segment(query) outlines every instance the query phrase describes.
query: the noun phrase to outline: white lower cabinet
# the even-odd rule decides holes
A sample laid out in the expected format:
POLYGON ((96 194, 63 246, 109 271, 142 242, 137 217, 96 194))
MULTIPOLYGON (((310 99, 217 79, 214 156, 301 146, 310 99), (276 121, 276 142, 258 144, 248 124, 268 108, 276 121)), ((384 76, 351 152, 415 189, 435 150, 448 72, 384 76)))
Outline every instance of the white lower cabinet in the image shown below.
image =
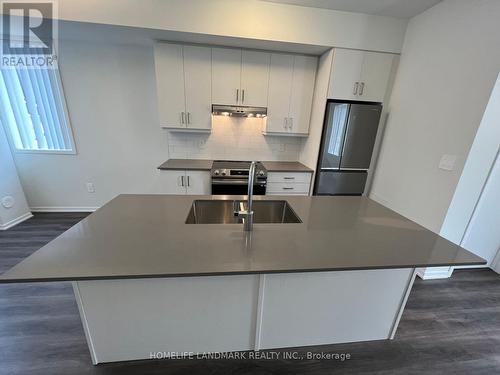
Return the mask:
POLYGON ((200 171, 186 170, 186 177, 185 181, 186 187, 186 195, 211 195, 211 176, 209 171, 200 171))
POLYGON ((291 173, 285 172, 269 172, 268 175, 266 195, 309 195, 310 185, 312 173, 308 172, 295 172, 291 173))
POLYGON ((161 171, 162 177, 162 191, 167 194, 190 195, 211 195, 211 181, 210 172, 206 171, 182 170, 166 170, 161 171))

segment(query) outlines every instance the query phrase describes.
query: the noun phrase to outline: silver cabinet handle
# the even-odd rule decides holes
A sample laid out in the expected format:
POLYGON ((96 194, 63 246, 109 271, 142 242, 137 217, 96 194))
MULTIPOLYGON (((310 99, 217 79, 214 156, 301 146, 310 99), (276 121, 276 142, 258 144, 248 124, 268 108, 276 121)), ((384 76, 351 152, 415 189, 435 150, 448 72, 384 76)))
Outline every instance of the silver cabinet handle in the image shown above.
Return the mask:
POLYGON ((236 102, 240 101, 239 100, 239 89, 236 89, 236 102))
POLYGON ((294 188, 292 187, 284 187, 281 189, 286 190, 294 190, 294 188))
POLYGON ((246 90, 242 89, 242 103, 244 103, 245 97, 245 91, 246 90))
POLYGON ((184 124, 185 122, 185 113, 183 112, 181 112, 181 124, 184 124))
POLYGON ((358 94, 358 90, 359 82, 355 82, 354 86, 353 95, 357 95, 358 94))
POLYGON ((289 126, 291 130, 293 127, 293 118, 289 118, 290 122, 289 120, 290 124, 289 126))
POLYGON ((190 112, 187 112, 187 123, 190 124, 191 123, 190 116, 190 112))
POLYGON ((181 176, 181 186, 185 187, 183 186, 185 186, 184 181, 184 176, 181 176))
POLYGON ((284 177, 285 180, 293 180, 296 178, 294 177, 284 177))
POLYGON ((286 116, 284 119, 284 128, 286 129, 288 126, 288 119, 286 116))
POLYGON ((364 91, 365 84, 366 83, 362 82, 361 81, 359 91, 359 95, 362 96, 364 91))
POLYGON ((190 187, 190 177, 188 174, 187 179, 187 186, 190 187))

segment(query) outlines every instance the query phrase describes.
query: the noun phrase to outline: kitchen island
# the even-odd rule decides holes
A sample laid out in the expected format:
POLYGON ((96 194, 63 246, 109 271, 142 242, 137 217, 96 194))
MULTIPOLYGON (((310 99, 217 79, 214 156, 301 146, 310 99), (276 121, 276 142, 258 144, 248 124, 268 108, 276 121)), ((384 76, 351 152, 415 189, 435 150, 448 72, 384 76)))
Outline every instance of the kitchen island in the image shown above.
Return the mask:
POLYGON ((255 202, 286 200, 301 222, 289 223, 255 223, 253 232, 243 232, 241 224, 186 224, 193 201, 244 198, 219 196, 120 195, 60 236, 0 276, 0 282, 72 281, 93 363, 149 358, 158 352, 165 353, 252 350, 393 338, 414 279, 416 267, 486 264, 484 260, 371 200, 363 197, 255 197, 255 202))

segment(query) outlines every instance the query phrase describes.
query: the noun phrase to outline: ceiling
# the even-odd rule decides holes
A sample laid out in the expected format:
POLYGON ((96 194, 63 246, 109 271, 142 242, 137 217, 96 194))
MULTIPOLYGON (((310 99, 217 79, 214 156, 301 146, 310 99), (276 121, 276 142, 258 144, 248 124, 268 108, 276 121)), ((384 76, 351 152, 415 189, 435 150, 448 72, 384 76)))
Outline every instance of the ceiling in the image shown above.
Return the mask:
POLYGON ((262 0, 270 2, 281 3, 310 7, 362 13, 401 18, 411 18, 442 1, 443 0, 262 0))

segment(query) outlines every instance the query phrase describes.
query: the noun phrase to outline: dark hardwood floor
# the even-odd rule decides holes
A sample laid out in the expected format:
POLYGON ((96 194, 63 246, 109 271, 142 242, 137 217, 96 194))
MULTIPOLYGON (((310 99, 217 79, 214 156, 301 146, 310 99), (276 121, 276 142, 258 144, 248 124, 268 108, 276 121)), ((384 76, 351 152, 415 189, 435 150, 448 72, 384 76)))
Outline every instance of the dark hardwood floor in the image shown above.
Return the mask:
MULTIPOLYGON (((395 340, 323 346, 297 349, 303 356, 308 351, 319 353, 350 353, 351 359, 345 361, 329 360, 163 360, 129 362, 92 366, 90 357, 70 283, 0 284, 0 374, 142 374, 330 374, 334 373, 349 374, 500 374, 500 276, 489 270, 455 271, 452 278, 447 280, 423 281, 417 278, 396 336, 395 340)), ((52 213, 41 214, 9 230, 0 232, 0 274, 82 219, 86 214, 52 213)))

